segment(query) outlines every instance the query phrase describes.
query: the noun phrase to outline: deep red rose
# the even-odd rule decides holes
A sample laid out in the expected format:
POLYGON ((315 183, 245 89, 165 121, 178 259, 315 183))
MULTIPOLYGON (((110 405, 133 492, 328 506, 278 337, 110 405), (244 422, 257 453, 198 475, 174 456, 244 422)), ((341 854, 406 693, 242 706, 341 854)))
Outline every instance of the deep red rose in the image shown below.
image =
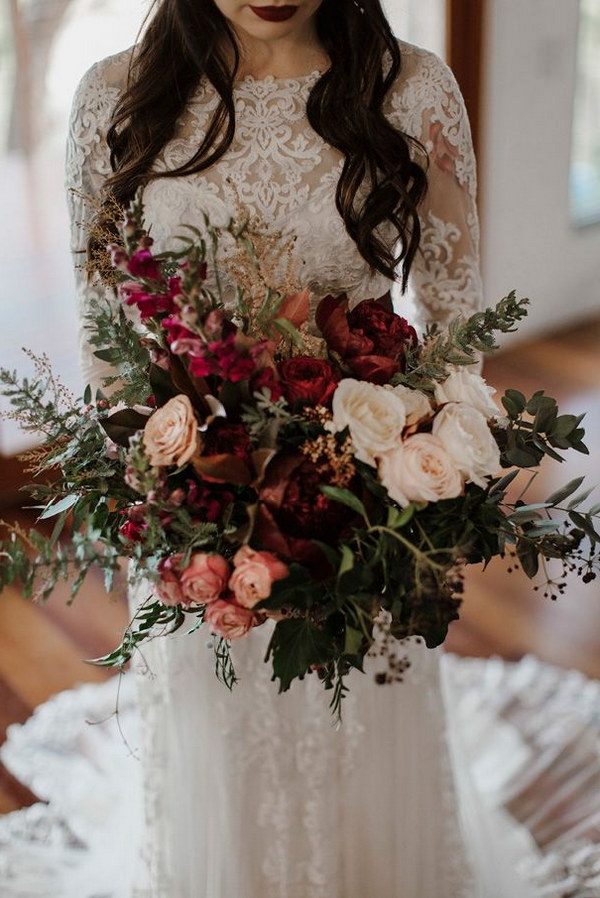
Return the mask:
POLYGON ((316 312, 316 322, 330 349, 341 357, 357 378, 379 384, 386 384, 396 372, 405 370, 405 349, 418 345, 416 330, 405 320, 373 298, 360 302, 352 311, 348 311, 348 298, 346 292, 337 296, 328 295, 321 300, 316 312))
POLYGON ((225 510, 235 499, 234 494, 226 489, 221 489, 217 486, 211 487, 201 485, 195 480, 190 479, 186 480, 187 488, 185 502, 192 512, 198 515, 201 520, 215 523, 221 519, 225 510))
POLYGON ((142 521, 138 521, 129 519, 119 527, 119 532, 122 537, 128 541, 133 542, 138 542, 142 539, 144 531, 147 529, 147 524, 142 521))
POLYGON ((306 356, 297 356, 283 361, 278 364, 278 368, 284 395, 290 403, 300 402, 315 405, 329 406, 340 376, 329 362, 325 360, 306 356))
POLYGON ((251 444, 250 435, 244 424, 230 422, 221 417, 217 417, 209 426, 207 430, 203 435, 203 441, 202 456, 232 454, 242 458, 247 459, 251 450, 251 444))
POLYGON ((264 386, 269 389, 272 401, 276 402, 283 394, 283 389, 276 372, 272 367, 268 366, 255 372, 250 379, 250 392, 260 392, 264 386))
POLYGON ((254 533, 262 546, 287 560, 294 560, 305 565, 318 576, 328 576, 332 570, 322 550, 313 540, 335 544, 349 532, 356 516, 345 506, 329 499, 320 491, 320 485, 325 482, 323 475, 318 473, 313 462, 301 453, 278 453, 267 466, 260 490, 254 533))

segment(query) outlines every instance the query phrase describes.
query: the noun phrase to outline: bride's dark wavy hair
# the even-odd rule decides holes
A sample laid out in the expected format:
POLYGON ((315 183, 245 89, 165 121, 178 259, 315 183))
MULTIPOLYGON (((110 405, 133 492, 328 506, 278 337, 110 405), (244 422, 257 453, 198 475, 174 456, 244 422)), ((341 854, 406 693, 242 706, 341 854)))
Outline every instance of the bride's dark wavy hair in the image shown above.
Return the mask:
MULTIPOLYGON (((346 156, 336 191, 336 206, 362 257, 368 262, 372 275, 375 269, 394 281, 397 267, 403 261, 402 292, 406 290, 409 272, 422 235, 416 208, 427 190, 428 154, 419 140, 393 127, 382 111, 382 103, 402 67, 401 50, 378 0, 359 0, 364 12, 351 0, 324 0, 315 15, 317 36, 332 63, 313 86, 307 101, 307 119, 316 133, 346 156), (397 230, 402 249, 398 257, 376 234, 375 229, 388 219, 397 230), (373 188, 359 211, 354 209, 353 200, 368 171, 373 188), (419 145, 427 160, 425 169, 411 159, 410 142, 419 145), (384 78, 382 61, 387 49, 392 64, 384 78)), ((203 171, 224 155, 234 137, 235 117, 232 89, 241 55, 234 30, 212 0, 156 0, 145 21, 147 27, 130 60, 127 84, 114 110, 107 136, 113 173, 104 185, 124 209, 140 186, 156 178, 171 178, 203 171), (196 154, 177 169, 157 172, 149 170, 156 157, 174 135, 177 121, 204 74, 208 77, 221 99, 196 154), (235 64, 232 72, 221 49, 229 41, 235 64), (216 141, 224 126, 223 138, 216 141)))

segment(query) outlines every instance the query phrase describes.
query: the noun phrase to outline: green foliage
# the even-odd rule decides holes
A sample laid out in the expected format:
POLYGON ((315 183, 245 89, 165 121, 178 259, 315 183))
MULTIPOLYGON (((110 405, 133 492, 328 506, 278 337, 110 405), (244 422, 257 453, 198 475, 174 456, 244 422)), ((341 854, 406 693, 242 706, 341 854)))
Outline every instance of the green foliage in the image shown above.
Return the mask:
POLYGON ((403 383, 411 387, 432 393, 436 383, 446 379, 449 366, 473 364, 477 359, 477 353, 487 353, 498 349, 495 333, 508 333, 516 330, 518 322, 527 316, 528 298, 517 299, 514 289, 495 306, 469 316, 459 315, 445 328, 436 323, 430 325, 425 334, 423 344, 408 354, 406 372, 395 376, 392 380, 393 384, 403 383))
POLYGON ((150 358, 149 351, 142 335, 127 316, 121 304, 115 309, 109 300, 104 296, 91 299, 84 320, 89 342, 94 348, 94 355, 112 366, 116 373, 104 378, 104 386, 108 387, 118 383, 119 387, 112 394, 111 398, 114 403, 121 401, 128 405, 145 402, 151 391, 149 376, 150 358))
POLYGON ((129 661, 142 642, 150 638, 156 638, 159 632, 162 637, 169 633, 173 633, 181 627, 185 620, 185 614, 180 606, 168 607, 159 602, 148 599, 138 610, 127 628, 120 644, 114 651, 98 658, 89 660, 88 663, 103 667, 122 667, 129 661))
POLYGON ((562 457, 556 450, 574 449, 582 453, 588 454, 588 450, 583 441, 585 430, 580 425, 585 415, 560 415, 556 400, 546 395, 543 390, 539 390, 528 400, 521 392, 508 389, 502 399, 508 418, 508 428, 497 435, 501 441, 503 465, 525 468, 538 466, 545 454, 557 461, 563 461, 562 457))
POLYGON ((280 683, 279 692, 287 691, 295 678, 303 679, 310 667, 321 665, 332 659, 333 650, 331 638, 323 627, 317 627, 307 619, 300 618, 278 622, 274 629, 265 660, 273 659, 273 679, 279 679, 280 683))

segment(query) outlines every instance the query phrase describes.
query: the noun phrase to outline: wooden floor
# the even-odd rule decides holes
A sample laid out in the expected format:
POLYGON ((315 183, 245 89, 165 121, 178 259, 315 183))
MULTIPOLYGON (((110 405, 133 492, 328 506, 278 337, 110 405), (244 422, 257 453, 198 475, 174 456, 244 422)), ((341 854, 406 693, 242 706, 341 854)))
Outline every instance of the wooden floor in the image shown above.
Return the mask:
MULTIPOLYGON (((122 585, 107 597, 99 580, 92 577, 82 590, 73 607, 66 607, 67 588, 58 589, 47 606, 41 608, 24 601, 14 589, 0 596, 0 743, 11 723, 25 721, 35 707, 56 692, 82 682, 99 682, 111 674, 85 663, 84 659, 98 656, 116 645, 127 618, 122 585)), ((452 625, 447 647, 461 654, 484 656, 497 654, 513 660, 531 652, 560 666, 577 668, 592 676, 600 677, 600 583, 583 586, 576 580, 571 583, 566 595, 555 603, 534 592, 522 572, 507 574, 506 564, 498 560, 484 576, 478 568, 471 571, 461 621, 452 625)), ((519 346, 518 350, 504 352, 486 362, 486 378, 501 390, 511 385, 529 394, 542 387, 557 399, 563 412, 585 412, 591 458, 574 453, 560 466, 551 462, 535 481, 531 491, 531 502, 544 497, 553 489, 580 473, 588 473, 590 482, 600 482, 600 318, 565 334, 519 346)), ((31 803, 36 799, 0 767, 0 814, 31 803)))

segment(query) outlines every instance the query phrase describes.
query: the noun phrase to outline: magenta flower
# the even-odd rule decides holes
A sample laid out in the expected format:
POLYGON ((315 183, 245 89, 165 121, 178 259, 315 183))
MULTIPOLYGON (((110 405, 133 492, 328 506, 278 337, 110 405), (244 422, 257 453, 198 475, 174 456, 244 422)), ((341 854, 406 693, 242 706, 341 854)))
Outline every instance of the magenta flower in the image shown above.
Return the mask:
POLYGON ((132 276, 147 279, 158 280, 162 280, 162 276, 159 263, 155 259, 150 250, 144 248, 136 251, 130 258, 127 265, 127 269, 132 276))

